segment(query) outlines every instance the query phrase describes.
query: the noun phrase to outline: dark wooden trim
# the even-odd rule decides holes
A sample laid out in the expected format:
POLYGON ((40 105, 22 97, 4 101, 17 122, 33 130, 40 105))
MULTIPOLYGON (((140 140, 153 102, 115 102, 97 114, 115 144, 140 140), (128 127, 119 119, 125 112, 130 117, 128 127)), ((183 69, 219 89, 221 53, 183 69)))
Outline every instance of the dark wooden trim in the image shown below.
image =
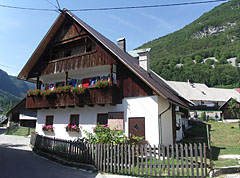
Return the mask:
POLYGON ((173 104, 171 110, 172 108, 172 129, 173 139, 173 143, 177 142, 176 141, 176 136, 177 138, 176 134, 177 136, 176 131, 176 111, 175 110, 176 106, 174 105, 173 104))
POLYGON ((55 47, 60 46, 60 45, 75 41, 79 40, 80 39, 85 38, 88 36, 85 34, 83 35, 81 35, 70 38, 65 40, 59 41, 53 44, 52 46, 55 47))
POLYGON ((68 79, 68 72, 65 72, 65 85, 67 85, 68 79))

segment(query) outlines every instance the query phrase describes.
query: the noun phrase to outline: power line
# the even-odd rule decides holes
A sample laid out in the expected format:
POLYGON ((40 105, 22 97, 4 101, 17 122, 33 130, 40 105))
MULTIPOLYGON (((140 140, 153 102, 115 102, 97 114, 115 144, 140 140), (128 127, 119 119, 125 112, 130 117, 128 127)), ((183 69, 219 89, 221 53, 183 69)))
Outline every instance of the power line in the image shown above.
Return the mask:
POLYGON ((18 70, 19 70, 19 69, 9 66, 1 64, 0 65, 1 66, 13 69, 18 70))
POLYGON ((58 1, 59 0, 56 0, 58 7, 58 9, 62 9, 60 7, 60 5, 58 1))
MULTIPOLYGON (((94 8, 76 9, 72 9, 68 11, 97 11, 114 10, 118 10, 131 9, 150 8, 165 7, 182 6, 190 5, 203 4, 212 3, 221 2, 225 2, 229 0, 208 0, 210 1, 205 1, 191 2, 167 4, 160 4, 152 5, 138 6, 134 6, 118 7, 114 7, 98 8, 94 8)), ((10 8, 24 10, 42 11, 54 11, 59 13, 60 6, 58 0, 56 0, 57 3, 59 8, 58 8, 54 5, 58 10, 52 9, 37 8, 21 7, 16 6, 4 5, 0 4, 0 7, 6 8, 10 8)), ((50 3, 53 5, 52 3, 48 1, 50 3)))
POLYGON ((44 0, 53 6, 57 9, 59 8, 54 4, 48 0, 44 0))
POLYGON ((0 4, 0 7, 7 8, 17 9, 24 10, 40 11, 58 11, 54 9, 49 9, 39 8, 35 8, 21 7, 16 6, 4 5, 0 4))
POLYGON ((149 8, 165 7, 180 6, 190 5, 203 4, 212 3, 228 1, 229 0, 209 0, 211 1, 206 1, 190 2, 181 3, 169 4, 161 4, 153 5, 137 6, 120 7, 118 7, 96 8, 77 9, 72 9, 68 11, 98 11, 113 10, 117 10, 132 9, 149 8))

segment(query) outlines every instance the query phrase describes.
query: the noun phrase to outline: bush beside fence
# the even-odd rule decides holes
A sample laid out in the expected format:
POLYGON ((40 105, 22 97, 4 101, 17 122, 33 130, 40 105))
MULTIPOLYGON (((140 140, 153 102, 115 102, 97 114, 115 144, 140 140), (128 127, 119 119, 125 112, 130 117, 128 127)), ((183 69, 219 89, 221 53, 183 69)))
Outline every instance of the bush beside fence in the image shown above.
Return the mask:
POLYGON ((46 137, 34 134, 32 134, 31 143, 34 147, 37 150, 61 157, 65 160, 94 165, 100 171, 111 173, 141 176, 187 176, 206 177, 207 175, 206 143, 181 144, 177 144, 169 146, 160 145, 156 146, 152 146, 148 144, 143 145, 125 144, 112 145, 106 144, 95 144, 76 141, 70 141, 46 137))

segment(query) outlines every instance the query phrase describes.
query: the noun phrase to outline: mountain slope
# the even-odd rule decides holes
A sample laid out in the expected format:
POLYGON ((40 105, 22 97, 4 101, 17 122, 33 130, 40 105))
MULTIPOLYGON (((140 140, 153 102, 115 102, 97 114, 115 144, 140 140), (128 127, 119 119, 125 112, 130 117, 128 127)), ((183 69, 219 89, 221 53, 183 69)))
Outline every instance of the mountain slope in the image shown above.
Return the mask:
POLYGON ((14 84, 11 80, 10 78, 6 72, 0 69, 0 84, 1 82, 0 89, 2 90, 18 97, 20 97, 20 91, 14 84))
POLYGON ((210 86, 225 85, 230 85, 239 86, 240 84, 238 79, 240 76, 240 72, 238 68, 228 64, 227 59, 232 58, 238 62, 240 62, 240 0, 234 0, 224 3, 203 15, 192 23, 186 26, 182 29, 173 33, 146 43, 138 48, 152 48, 150 53, 151 59, 151 68, 163 77, 168 80, 186 81, 188 79, 193 80, 193 82, 198 82, 205 83, 210 86), (205 59, 210 58, 209 61, 205 59))
POLYGON ((19 80, 14 76, 10 76, 4 71, 0 69, 0 108, 2 108, 5 114, 9 109, 10 109, 22 99, 25 97, 27 91, 35 88, 35 85, 31 83, 20 80, 19 80))

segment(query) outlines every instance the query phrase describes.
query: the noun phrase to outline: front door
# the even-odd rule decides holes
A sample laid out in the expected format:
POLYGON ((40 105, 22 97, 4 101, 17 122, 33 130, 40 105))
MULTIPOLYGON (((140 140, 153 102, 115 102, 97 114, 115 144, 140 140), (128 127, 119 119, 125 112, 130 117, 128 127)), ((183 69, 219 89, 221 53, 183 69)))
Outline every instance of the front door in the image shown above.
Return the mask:
POLYGON ((132 137, 130 136, 135 136, 144 137, 145 140, 145 118, 143 117, 131 117, 133 118, 129 118, 129 136, 132 137))

